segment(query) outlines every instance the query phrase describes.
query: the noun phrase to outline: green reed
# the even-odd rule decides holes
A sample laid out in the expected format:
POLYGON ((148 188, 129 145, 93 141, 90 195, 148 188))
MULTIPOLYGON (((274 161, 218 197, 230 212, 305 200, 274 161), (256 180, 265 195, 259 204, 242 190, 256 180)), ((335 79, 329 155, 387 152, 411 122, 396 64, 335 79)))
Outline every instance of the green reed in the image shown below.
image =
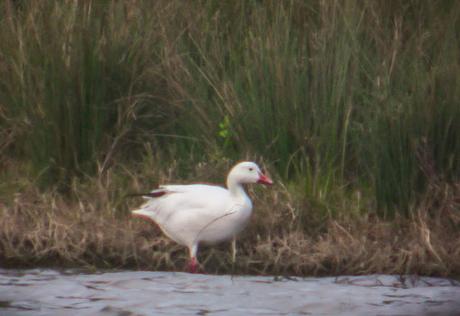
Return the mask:
POLYGON ((329 213, 376 208, 384 215, 408 211, 425 191, 433 176, 445 182, 458 182, 460 142, 459 27, 459 4, 455 1, 429 2, 293 1, 243 1, 227 2, 205 1, 74 2, 4 3, 2 9, 0 102, 3 106, 2 125, 15 131, 16 143, 7 147, 8 155, 30 162, 31 167, 52 182, 67 182, 76 174, 93 174, 104 170, 117 161, 142 161, 143 148, 160 153, 167 160, 176 160, 186 174, 188 167, 202 160, 262 158, 289 187, 308 199, 313 207, 329 213), (352 205, 355 197, 362 194, 369 204, 352 205))

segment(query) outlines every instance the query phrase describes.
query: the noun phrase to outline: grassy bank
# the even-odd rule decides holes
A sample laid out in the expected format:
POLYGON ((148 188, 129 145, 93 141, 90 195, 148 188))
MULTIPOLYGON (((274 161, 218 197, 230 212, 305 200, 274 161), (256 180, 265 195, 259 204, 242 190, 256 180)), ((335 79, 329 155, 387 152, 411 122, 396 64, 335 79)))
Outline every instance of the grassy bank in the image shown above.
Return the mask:
MULTIPOLYGON (((297 199, 278 180, 276 185, 269 189, 250 190, 255 202, 255 211, 251 222, 239 239, 237 245, 237 262, 232 266, 229 242, 216 247, 203 247, 198 258, 208 273, 218 273, 324 275, 380 273, 413 273, 427 275, 458 276, 460 272, 460 241, 458 201, 449 200, 455 192, 444 191, 445 199, 436 216, 431 216, 426 209, 415 209, 409 218, 398 217, 388 222, 370 214, 350 216, 324 217, 313 211, 306 217, 308 202, 297 199)), ((158 173, 155 168, 147 168, 148 172, 135 173, 121 166, 114 168, 101 178, 94 178, 72 183, 71 187, 72 199, 66 198, 57 191, 40 192, 33 182, 23 184, 21 192, 14 195, 14 201, 2 206, 0 226, 0 257, 3 266, 76 266, 90 268, 120 268, 182 271, 188 258, 187 251, 162 235, 158 228, 147 222, 131 218, 127 209, 139 204, 138 200, 123 199, 124 191, 138 191, 147 183, 177 179, 175 168, 158 173)), ((211 166, 204 163, 198 168, 191 171, 189 180, 196 177, 206 180, 224 180, 220 174, 229 166, 228 162, 218 167, 215 175, 207 173, 211 166)))
MULTIPOLYGON (((411 272, 430 274, 459 274, 460 182, 460 4, 456 1, 371 2, 353 1, 238 1, 227 3, 212 1, 152 1, 109 2, 93 1, 6 1, 0 4, 0 226, 0 257, 10 263, 39 263, 54 262, 92 265, 174 269, 185 259, 181 251, 146 225, 128 217, 127 209, 140 202, 124 200, 126 193, 146 190, 161 182, 188 182, 194 180, 220 182, 234 160, 248 159, 262 161, 279 184, 271 190, 255 191, 257 210, 253 222, 241 239, 238 272, 340 273, 411 272)), ((229 271, 227 248, 209 249, 200 260, 218 271, 229 271)))

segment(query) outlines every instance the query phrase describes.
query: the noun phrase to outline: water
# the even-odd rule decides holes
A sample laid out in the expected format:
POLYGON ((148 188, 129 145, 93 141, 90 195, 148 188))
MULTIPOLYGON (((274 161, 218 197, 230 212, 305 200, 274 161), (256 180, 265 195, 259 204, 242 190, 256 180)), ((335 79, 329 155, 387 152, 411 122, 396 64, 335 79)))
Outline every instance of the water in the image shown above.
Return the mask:
POLYGON ((73 270, 62 271, 37 269, 31 270, 0 270, 0 316, 21 315, 113 315, 120 316, 147 315, 340 315, 460 315, 460 283, 452 280, 437 278, 404 277, 384 275, 374 275, 358 277, 293 278, 252 276, 224 276, 163 272, 145 272, 123 271, 119 272, 83 273, 73 270))

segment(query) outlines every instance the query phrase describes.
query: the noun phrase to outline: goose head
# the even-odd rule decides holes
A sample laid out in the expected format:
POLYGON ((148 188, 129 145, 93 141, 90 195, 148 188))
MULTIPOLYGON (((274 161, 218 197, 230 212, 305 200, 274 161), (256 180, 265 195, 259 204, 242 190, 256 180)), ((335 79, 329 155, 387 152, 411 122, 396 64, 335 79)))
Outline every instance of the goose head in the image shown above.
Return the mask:
POLYGON ((272 185, 273 181, 268 177, 264 175, 256 163, 252 162, 245 161, 239 163, 233 167, 228 176, 227 180, 227 184, 229 187, 233 184, 241 184, 258 183, 268 185, 272 185))

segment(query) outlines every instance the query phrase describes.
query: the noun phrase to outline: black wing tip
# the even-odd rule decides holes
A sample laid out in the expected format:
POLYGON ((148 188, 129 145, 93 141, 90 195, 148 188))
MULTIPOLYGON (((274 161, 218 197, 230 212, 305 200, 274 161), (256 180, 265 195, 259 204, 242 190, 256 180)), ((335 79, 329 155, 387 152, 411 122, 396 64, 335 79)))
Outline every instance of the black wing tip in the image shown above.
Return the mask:
POLYGON ((152 191, 154 192, 142 193, 136 193, 128 194, 124 197, 137 197, 141 196, 144 197, 148 197, 153 198, 160 197, 166 194, 166 191, 152 191))

